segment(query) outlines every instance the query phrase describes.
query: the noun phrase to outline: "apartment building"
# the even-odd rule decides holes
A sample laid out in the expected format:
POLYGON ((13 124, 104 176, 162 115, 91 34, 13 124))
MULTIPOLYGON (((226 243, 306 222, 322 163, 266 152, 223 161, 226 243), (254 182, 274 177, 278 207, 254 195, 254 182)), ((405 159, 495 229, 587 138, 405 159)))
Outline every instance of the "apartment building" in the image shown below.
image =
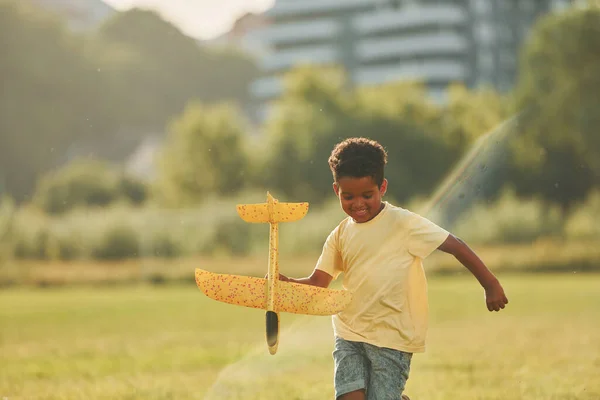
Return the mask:
POLYGON ((517 73, 519 50, 533 23, 540 15, 570 5, 568 0, 301 0, 277 0, 272 8, 265 13, 270 22, 266 27, 252 32, 252 40, 262 42, 269 51, 259 57, 263 75, 251 85, 251 94, 255 100, 257 117, 262 120, 268 116, 270 103, 283 92, 281 75, 298 64, 327 65, 343 65, 353 85, 373 85, 401 79, 419 79, 427 83, 429 94, 438 101, 444 101, 446 88, 453 82, 462 82, 471 87, 490 85, 501 91, 511 89, 517 73))

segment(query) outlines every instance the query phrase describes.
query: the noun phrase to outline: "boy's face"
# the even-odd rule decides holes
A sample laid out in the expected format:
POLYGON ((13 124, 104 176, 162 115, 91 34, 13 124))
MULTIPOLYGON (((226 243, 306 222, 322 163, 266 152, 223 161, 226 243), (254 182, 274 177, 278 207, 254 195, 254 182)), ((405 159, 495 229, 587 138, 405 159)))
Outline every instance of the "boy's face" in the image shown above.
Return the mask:
POLYGON ((341 177, 333 185, 334 191, 339 198, 341 206, 344 212, 351 217, 358 223, 364 223, 374 218, 381 211, 382 203, 382 198, 386 191, 387 187, 387 180, 384 180, 380 188, 375 182, 372 177, 364 177, 360 178, 348 177, 341 177))

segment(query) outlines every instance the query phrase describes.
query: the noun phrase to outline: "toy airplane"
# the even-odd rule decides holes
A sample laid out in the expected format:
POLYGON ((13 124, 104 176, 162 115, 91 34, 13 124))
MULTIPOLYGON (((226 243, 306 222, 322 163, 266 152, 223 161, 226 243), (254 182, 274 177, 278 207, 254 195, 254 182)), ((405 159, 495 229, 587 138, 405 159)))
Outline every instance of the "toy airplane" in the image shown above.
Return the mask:
POLYGON ((302 219, 308 211, 309 203, 280 203, 267 192, 267 203, 238 205, 237 209, 238 213, 243 220, 250 223, 270 223, 268 272, 267 279, 235 275, 213 273, 199 269, 195 269, 195 278, 198 288, 207 296, 215 300, 231 304, 267 310, 266 315, 266 338, 270 354, 274 355, 277 351, 279 335, 279 312, 313 315, 333 315, 343 310, 351 300, 351 293, 345 290, 336 290, 289 282, 279 281, 278 246, 278 222, 292 222, 302 219))

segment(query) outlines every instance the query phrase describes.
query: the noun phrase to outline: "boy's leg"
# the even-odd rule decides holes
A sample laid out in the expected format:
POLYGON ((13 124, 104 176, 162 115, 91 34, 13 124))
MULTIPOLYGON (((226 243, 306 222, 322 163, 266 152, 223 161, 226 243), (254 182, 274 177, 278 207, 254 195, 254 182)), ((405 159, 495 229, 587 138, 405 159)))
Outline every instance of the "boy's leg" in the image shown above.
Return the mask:
POLYGON ((365 393, 368 383, 368 362, 362 344, 349 341, 336 337, 335 340, 335 347, 333 354, 335 369, 334 373, 335 395, 336 399, 341 400, 365 400, 365 393))
POLYGON ((386 348, 381 348, 371 345, 365 344, 365 349, 370 362, 369 379, 367 390, 367 400, 377 400, 381 399, 390 400, 400 400, 403 391, 410 372, 410 365, 413 354, 386 348))

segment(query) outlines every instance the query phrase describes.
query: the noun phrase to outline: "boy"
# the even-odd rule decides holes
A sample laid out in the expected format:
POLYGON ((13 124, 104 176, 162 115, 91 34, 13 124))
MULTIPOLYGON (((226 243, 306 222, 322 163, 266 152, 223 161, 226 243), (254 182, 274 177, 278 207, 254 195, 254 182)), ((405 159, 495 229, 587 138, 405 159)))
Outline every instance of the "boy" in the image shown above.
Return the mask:
POLYGON ((412 353, 424 351, 428 309, 426 280, 422 260, 436 249, 454 255, 478 280, 485 290, 488 311, 503 309, 508 302, 500 283, 471 249, 459 239, 423 217, 382 200, 387 188, 387 181, 384 177, 384 167, 387 161, 387 153, 379 143, 363 138, 352 138, 343 141, 335 146, 328 161, 334 179, 333 188, 347 217, 331 233, 324 244, 322 253, 311 276, 299 280, 280 276, 281 280, 326 287, 343 272, 343 287, 353 293, 353 300, 346 309, 332 317, 335 337, 334 361, 335 365, 334 378, 336 400, 376 400, 409 399, 402 394, 409 374, 412 353))

